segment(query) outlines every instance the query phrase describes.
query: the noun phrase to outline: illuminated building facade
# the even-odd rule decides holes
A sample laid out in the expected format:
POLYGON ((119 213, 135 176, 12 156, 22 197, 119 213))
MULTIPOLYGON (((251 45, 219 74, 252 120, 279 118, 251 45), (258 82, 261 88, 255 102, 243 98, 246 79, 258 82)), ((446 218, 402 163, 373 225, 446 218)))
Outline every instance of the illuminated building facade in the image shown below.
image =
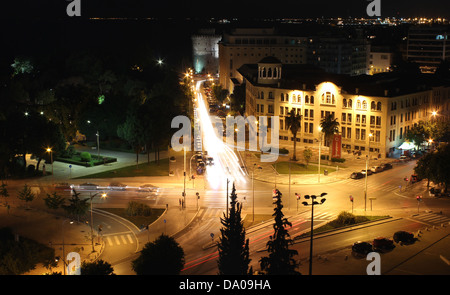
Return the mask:
POLYGON ((375 156, 387 157, 404 142, 406 132, 419 121, 431 119, 433 110, 444 113, 444 108, 450 100, 450 86, 435 81, 427 75, 413 76, 397 76, 393 72, 371 76, 365 75, 352 77, 347 75, 331 74, 311 65, 284 65, 274 57, 266 57, 256 64, 247 64, 238 69, 246 86, 246 116, 279 116, 279 132, 280 146, 293 143, 293 136, 288 129, 286 118, 292 109, 302 116, 301 129, 297 134, 297 144, 316 147, 319 136, 319 126, 324 116, 331 115, 340 123, 339 129, 342 140, 342 151, 360 151, 367 154, 370 139, 370 151, 375 156))
POLYGON ((195 73, 205 73, 216 74, 218 73, 219 55, 218 43, 219 43, 222 37, 216 34, 214 29, 201 29, 199 33, 191 37, 193 49, 193 64, 195 73))
POLYGON ((389 48, 378 46, 371 47, 369 61, 368 74, 372 75, 380 73, 389 72, 392 70, 393 59, 394 55, 389 48))

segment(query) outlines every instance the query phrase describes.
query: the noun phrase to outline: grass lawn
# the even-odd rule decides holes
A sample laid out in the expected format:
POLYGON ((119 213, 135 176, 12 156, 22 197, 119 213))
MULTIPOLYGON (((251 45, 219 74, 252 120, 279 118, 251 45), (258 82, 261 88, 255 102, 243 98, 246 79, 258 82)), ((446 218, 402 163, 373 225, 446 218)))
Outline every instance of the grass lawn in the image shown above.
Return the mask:
POLYGON ((136 165, 134 165, 102 172, 92 174, 83 176, 76 179, 93 178, 103 178, 124 177, 147 176, 169 176, 169 159, 165 158, 160 160, 160 164, 158 165, 154 162, 147 163, 147 162, 139 164, 137 168, 136 165))
MULTIPOLYGON (((388 216, 371 216, 355 215, 355 223, 351 224, 340 223, 337 218, 329 222, 324 225, 313 230, 313 234, 323 233, 324 232, 332 230, 335 230, 349 226, 354 226, 360 224, 360 223, 376 221, 382 219, 390 217, 388 216)), ((309 237, 311 232, 310 231, 300 235, 298 238, 307 237, 309 237)))
POLYGON ((128 220, 140 228, 142 224, 143 225, 147 225, 152 223, 156 220, 162 215, 165 210, 163 209, 152 208, 151 211, 151 215, 147 216, 128 216, 125 212, 125 208, 100 208, 100 209, 111 213, 119 216, 128 220))
MULTIPOLYGON (((297 163, 291 163, 291 165, 290 170, 291 174, 317 174, 318 170, 318 166, 313 165, 309 164, 307 167, 305 164, 297 163)), ((279 174, 289 174, 289 162, 278 162, 271 165, 276 169, 279 174)), ((322 175, 324 172, 324 170, 328 170, 329 173, 333 172, 337 169, 321 165, 320 171, 322 175)))

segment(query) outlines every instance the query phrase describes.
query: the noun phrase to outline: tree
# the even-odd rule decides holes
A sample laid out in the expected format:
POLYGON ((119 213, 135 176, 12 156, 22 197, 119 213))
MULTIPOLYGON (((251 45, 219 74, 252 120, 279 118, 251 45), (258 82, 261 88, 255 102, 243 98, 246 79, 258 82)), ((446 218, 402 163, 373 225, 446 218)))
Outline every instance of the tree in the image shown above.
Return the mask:
POLYGON ((230 196, 231 202, 228 216, 224 215, 221 219, 222 228, 220 229, 221 233, 220 241, 218 245, 219 256, 218 265, 220 275, 245 275, 252 274, 252 269, 249 270, 249 264, 251 260, 249 257, 249 240, 244 238, 246 234, 241 217, 242 205, 237 200, 236 190, 234 184, 233 185, 232 191, 230 196))
POLYGON ((306 167, 308 167, 309 162, 311 159, 313 154, 311 149, 309 148, 305 148, 303 152, 303 155, 305 159, 306 163, 306 167))
POLYGON ((331 113, 323 118, 320 124, 321 129, 322 127, 322 132, 324 133, 325 141, 325 145, 328 146, 331 141, 332 143, 332 136, 337 133, 339 133, 339 128, 340 124, 337 120, 331 113))
POLYGON ((114 275, 113 270, 114 272, 114 270, 110 263, 104 261, 104 260, 100 259, 93 262, 88 262, 84 261, 82 262, 80 271, 81 275, 114 275))
POLYGON ((297 133, 301 128, 301 121, 302 117, 301 115, 296 113, 294 108, 289 112, 289 116, 285 118, 289 129, 293 135, 294 145, 294 149, 293 156, 292 160, 297 161, 296 156, 296 143, 297 133))
POLYGON ((433 178, 434 171, 437 163, 435 162, 436 160, 435 153, 427 153, 417 161, 417 164, 414 170, 416 174, 420 178, 427 179, 427 188, 429 187, 429 183, 433 178))
POLYGON ((88 212, 90 205, 88 202, 89 199, 87 198, 83 200, 79 198, 80 193, 78 193, 74 190, 73 189, 73 194, 71 199, 69 199, 69 205, 62 205, 63 209, 70 215, 77 218, 78 223, 79 221, 81 216, 84 216, 88 212))
POLYGON ((298 266, 298 264, 293 257, 299 253, 295 250, 289 249, 289 245, 294 244, 286 228, 287 226, 291 227, 292 225, 284 216, 282 212, 283 205, 281 199, 282 193, 277 188, 276 192, 274 205, 276 205, 273 216, 274 216, 275 222, 273 226, 274 232, 267 244, 268 257, 261 257, 260 262, 261 270, 270 275, 286 275, 301 274, 295 270, 298 266))
POLYGON ((44 201, 46 205, 49 209, 57 210, 59 208, 64 204, 65 200, 65 198, 55 192, 51 195, 49 194, 48 193, 46 198, 44 198, 44 201))
POLYGON ((28 202, 29 202, 33 201, 35 197, 34 193, 32 193, 31 188, 26 184, 25 184, 22 190, 19 191, 17 197, 19 199, 26 202, 28 209, 28 202))
POLYGON ((141 251, 139 256, 136 260, 132 261, 132 268, 136 273, 138 275, 178 275, 181 271, 185 262, 183 250, 175 240, 176 239, 163 234, 154 241, 147 243, 141 251))

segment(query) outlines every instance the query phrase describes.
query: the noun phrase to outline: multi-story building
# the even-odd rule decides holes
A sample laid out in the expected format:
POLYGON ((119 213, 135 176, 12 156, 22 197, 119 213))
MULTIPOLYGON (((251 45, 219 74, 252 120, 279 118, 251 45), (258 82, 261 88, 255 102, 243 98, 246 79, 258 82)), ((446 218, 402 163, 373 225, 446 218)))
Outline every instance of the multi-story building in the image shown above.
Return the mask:
POLYGON ((409 29, 407 47, 407 60, 418 64, 423 74, 424 73, 434 73, 441 62, 444 60, 450 61, 450 56, 449 31, 449 26, 414 26, 409 29))
POLYGON ((332 73, 353 75, 351 76, 366 74, 367 72, 368 59, 370 47, 366 39, 361 37, 323 36, 316 36, 308 38, 308 56, 307 60, 309 64, 315 65, 323 69, 327 72, 332 73))
POLYGON ((299 37, 284 35, 280 35, 272 28, 251 28, 247 29, 243 28, 239 28, 229 33, 225 33, 219 44, 219 82, 223 88, 228 89, 230 93, 233 93, 234 85, 243 82, 238 80, 237 70, 244 64, 255 63, 267 56, 275 56, 285 64, 302 64, 306 63, 306 37, 299 37))
POLYGON ((426 75, 418 75, 399 76, 393 72, 371 76, 351 76, 328 73, 312 65, 285 65, 273 57, 268 57, 255 64, 244 64, 238 71, 246 86, 246 116, 279 116, 279 133, 280 145, 293 143, 293 136, 287 127, 286 118, 292 109, 297 113, 302 115, 301 129, 297 135, 297 142, 306 146, 315 144, 320 135, 318 127, 325 116, 332 115, 340 124, 342 151, 370 151, 382 157, 390 156, 405 140, 405 133, 421 120, 430 120, 434 111, 439 111, 450 99, 450 85, 443 84, 426 75))
POLYGON ((391 72, 392 68, 394 54, 388 47, 378 46, 372 46, 371 49, 369 59, 368 74, 370 75, 387 72, 391 72))

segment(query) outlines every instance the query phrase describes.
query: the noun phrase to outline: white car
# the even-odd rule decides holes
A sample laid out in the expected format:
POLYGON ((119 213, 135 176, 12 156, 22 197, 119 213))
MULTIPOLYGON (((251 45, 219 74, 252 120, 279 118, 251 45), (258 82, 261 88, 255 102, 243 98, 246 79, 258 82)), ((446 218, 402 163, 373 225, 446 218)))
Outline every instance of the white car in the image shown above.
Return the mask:
POLYGON ((383 170, 384 169, 379 166, 374 166, 370 168, 371 171, 375 173, 382 172, 383 170))

